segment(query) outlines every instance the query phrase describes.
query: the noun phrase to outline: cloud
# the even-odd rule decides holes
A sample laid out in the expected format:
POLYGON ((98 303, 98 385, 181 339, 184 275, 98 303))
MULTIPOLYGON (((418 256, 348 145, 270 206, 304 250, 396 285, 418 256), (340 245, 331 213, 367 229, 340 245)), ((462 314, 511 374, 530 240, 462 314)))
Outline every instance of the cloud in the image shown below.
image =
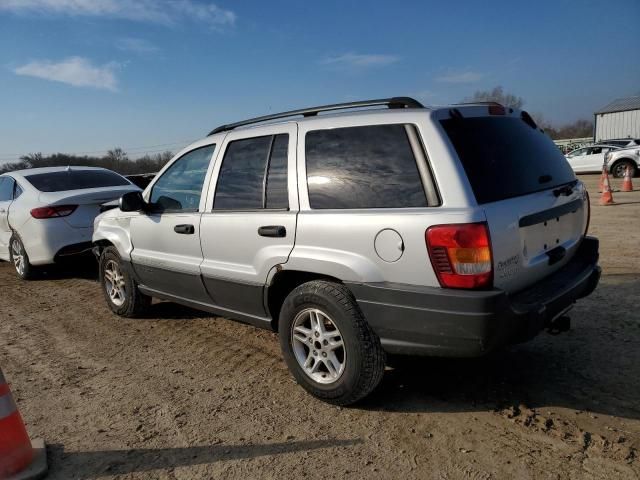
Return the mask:
POLYGON ((359 68, 380 67, 389 65, 397 62, 401 59, 398 56, 385 54, 366 54, 346 53, 342 55, 326 58, 321 61, 321 64, 352 68, 359 68))
POLYGON ((119 38, 115 43, 115 46, 119 49, 124 51, 133 52, 139 54, 149 54, 158 52, 159 48, 155 45, 145 39, 132 37, 119 38))
POLYGON ((462 72, 451 72, 440 76, 435 78, 435 81, 443 83, 461 84, 474 83, 479 81, 486 76, 482 73, 471 71, 466 71, 462 72))
POLYGON ((114 18, 171 25, 178 23, 183 20, 196 21, 206 24, 215 29, 233 26, 236 21, 236 15, 233 11, 223 9, 210 2, 204 3, 193 0, 0 0, 0 11, 7 11, 15 13, 44 15, 49 14, 71 16, 88 16, 114 18))
POLYGON ((89 87, 113 91, 117 91, 117 80, 115 72, 119 67, 118 63, 113 62, 100 66, 94 66, 88 59, 80 57, 71 57, 56 63, 49 60, 33 61, 14 69, 14 73, 18 75, 29 76, 54 81, 56 81, 79 87, 89 87))

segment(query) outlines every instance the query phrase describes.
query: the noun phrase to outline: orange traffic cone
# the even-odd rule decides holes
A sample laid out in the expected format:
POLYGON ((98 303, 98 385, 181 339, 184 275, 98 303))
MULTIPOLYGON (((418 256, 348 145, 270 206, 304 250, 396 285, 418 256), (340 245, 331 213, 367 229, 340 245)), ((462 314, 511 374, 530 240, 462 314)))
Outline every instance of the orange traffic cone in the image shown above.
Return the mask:
POLYGON ((0 368, 0 480, 29 480, 42 478, 47 472, 47 464, 45 446, 43 440, 36 440, 32 443, 29 438, 21 416, 18 410, 8 385, 0 368))
POLYGON ((598 186, 598 192, 603 192, 604 186, 604 181, 605 177, 607 174, 607 167, 605 163, 603 166, 603 168, 601 174, 601 175, 598 186))
POLYGON ((611 191, 608 174, 605 169, 604 173, 604 177, 602 194, 600 200, 600 205, 611 205, 615 203, 613 199, 612 191, 611 191))
POLYGON ((621 189, 622 192, 629 192, 633 191, 633 187, 631 173, 631 169, 628 165, 625 170, 625 173, 621 189))

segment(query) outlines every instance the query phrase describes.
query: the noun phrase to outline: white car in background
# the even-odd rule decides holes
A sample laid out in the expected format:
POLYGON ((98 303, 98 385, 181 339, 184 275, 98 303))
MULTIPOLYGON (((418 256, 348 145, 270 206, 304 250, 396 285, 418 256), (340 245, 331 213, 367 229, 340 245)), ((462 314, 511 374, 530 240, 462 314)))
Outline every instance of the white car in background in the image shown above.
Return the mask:
POLYGON ((101 204, 120 198, 124 193, 141 190, 122 176, 112 171, 100 168, 82 167, 51 167, 16 171, 0 175, 0 260, 12 261, 19 276, 26 280, 34 274, 34 267, 54 263, 64 257, 85 252, 92 248, 93 220, 100 212, 101 204))
POLYGON ((620 147, 615 145, 591 145, 574 150, 568 154, 566 156, 568 162, 575 173, 588 173, 601 172, 604 162, 606 154, 620 149, 620 147))

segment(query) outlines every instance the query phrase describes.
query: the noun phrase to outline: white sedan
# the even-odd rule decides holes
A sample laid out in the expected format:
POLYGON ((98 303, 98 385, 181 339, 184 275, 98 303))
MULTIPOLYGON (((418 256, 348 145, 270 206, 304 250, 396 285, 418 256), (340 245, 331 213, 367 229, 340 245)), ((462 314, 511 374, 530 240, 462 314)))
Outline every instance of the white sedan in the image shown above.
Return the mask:
POLYGON ((605 155, 610 152, 620 149, 620 147, 613 145, 593 145, 581 148, 580 148, 573 151, 566 155, 567 160, 574 172, 579 173, 593 173, 602 171, 605 155))
POLYGON ((19 276, 26 280, 34 274, 34 267, 53 263, 67 256, 82 253, 91 250, 94 218, 100 213, 101 204, 120 198, 124 193, 141 190, 122 176, 107 169, 86 167, 51 167, 16 171, 0 175, 0 260, 12 261, 19 276))

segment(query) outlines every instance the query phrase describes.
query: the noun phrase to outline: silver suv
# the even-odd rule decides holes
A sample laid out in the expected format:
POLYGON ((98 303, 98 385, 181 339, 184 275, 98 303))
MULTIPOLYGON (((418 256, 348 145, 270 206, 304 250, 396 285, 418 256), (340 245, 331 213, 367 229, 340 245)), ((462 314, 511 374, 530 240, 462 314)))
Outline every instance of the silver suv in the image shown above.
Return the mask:
POLYGON ((148 306, 153 296, 279 332, 284 359, 297 382, 314 395, 333 404, 350 404, 368 395, 380 383, 385 367, 385 353, 445 356, 479 356, 501 346, 531 338, 543 329, 568 329, 567 309, 595 289, 600 275, 597 239, 586 236, 590 216, 587 192, 557 148, 526 113, 491 103, 426 108, 411 98, 394 98, 304 109, 221 126, 174 157, 144 191, 123 195, 119 207, 97 217, 93 239, 100 266, 100 279, 109 307, 120 316, 136 316, 148 306))

